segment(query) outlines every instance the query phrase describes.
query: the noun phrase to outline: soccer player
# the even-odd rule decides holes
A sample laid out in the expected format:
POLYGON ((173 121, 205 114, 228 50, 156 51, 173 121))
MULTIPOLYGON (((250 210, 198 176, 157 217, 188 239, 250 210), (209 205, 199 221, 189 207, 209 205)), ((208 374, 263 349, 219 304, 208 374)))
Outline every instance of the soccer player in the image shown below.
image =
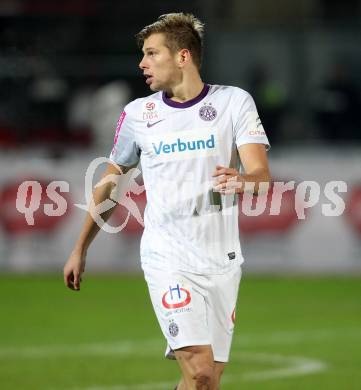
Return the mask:
MULTIPOLYGON (((252 98, 247 92, 236 87, 206 84, 202 80, 200 74, 202 56, 203 24, 191 14, 175 13, 163 15, 154 23, 141 30, 136 36, 144 56, 139 65, 149 87, 154 93, 147 97, 134 100, 126 106, 119 119, 109 165, 103 175, 122 175, 140 162, 147 196, 147 205, 144 218, 145 227, 141 243, 141 262, 154 310, 167 343, 166 356, 178 360, 182 375, 177 390, 207 389, 214 390, 219 388, 221 375, 229 356, 235 318, 235 309, 243 259, 240 246, 238 227, 238 194, 253 182, 256 194, 262 182, 268 183, 270 179, 267 157, 268 142, 252 98)), ((74 249, 64 268, 64 281, 69 288, 79 291, 87 250, 99 228, 89 213, 74 249)), ((105 180, 106 184, 94 189, 94 201, 97 205, 109 198, 114 186, 105 180)), ((105 219, 110 215, 110 211, 101 216, 105 219)))

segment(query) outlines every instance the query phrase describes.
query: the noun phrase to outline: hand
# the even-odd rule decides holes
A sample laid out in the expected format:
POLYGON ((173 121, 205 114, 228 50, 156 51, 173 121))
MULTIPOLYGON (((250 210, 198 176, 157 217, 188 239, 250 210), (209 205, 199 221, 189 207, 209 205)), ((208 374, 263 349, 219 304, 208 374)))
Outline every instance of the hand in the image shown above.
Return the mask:
POLYGON ((78 251, 73 251, 70 256, 64 267, 64 282, 67 287, 73 290, 78 291, 80 290, 80 284, 82 280, 81 276, 85 270, 85 263, 86 253, 76 252, 78 251))
POLYGON ((214 191, 219 192, 223 194, 228 194, 241 193, 243 189, 244 185, 244 181, 242 177, 236 169, 232 168, 228 168, 218 165, 217 165, 212 177, 216 178, 215 181, 214 191))

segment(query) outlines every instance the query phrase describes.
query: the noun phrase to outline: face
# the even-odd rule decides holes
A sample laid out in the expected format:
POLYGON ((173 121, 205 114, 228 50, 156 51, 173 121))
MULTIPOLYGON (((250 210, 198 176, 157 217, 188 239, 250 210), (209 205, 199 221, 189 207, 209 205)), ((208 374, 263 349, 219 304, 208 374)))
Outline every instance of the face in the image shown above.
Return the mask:
POLYGON ((161 33, 155 33, 145 39, 142 50, 144 55, 139 65, 143 72, 146 78, 146 82, 152 91, 168 90, 179 82, 181 74, 180 69, 177 62, 178 54, 173 54, 167 46, 165 46, 165 36, 161 33))

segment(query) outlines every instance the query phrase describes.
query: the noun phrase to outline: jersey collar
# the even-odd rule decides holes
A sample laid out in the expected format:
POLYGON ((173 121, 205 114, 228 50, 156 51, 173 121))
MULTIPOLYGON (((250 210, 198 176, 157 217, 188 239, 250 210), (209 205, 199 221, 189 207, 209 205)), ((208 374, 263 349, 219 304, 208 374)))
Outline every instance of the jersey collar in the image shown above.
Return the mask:
POLYGON ((199 95, 192 99, 182 103, 183 102, 177 102, 170 99, 167 95, 165 91, 163 91, 162 96, 163 102, 169 106, 173 107, 174 108, 188 108, 198 103, 207 95, 210 88, 209 84, 204 84, 204 86, 202 90, 199 95))

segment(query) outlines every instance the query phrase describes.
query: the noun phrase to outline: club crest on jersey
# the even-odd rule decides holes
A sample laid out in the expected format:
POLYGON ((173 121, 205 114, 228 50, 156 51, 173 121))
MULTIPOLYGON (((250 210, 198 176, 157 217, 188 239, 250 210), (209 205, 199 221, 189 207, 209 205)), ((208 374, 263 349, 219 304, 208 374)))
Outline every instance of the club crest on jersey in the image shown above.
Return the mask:
POLYGON ((217 115, 217 111, 216 110, 212 105, 210 102, 209 104, 205 104, 200 108, 199 113, 200 118, 204 120, 205 121, 211 121, 215 119, 217 115))
POLYGON ((179 328, 177 324, 173 321, 171 321, 169 325, 169 332, 171 336, 175 337, 177 336, 179 332, 179 328))
POLYGON ((153 120, 158 119, 158 113, 156 107, 156 103, 151 101, 149 101, 144 104, 143 102, 143 112, 142 114, 143 120, 153 120))
POLYGON ((180 287, 178 283, 176 286, 169 286, 169 289, 163 295, 162 300, 162 304, 165 308, 170 309, 174 309, 181 308, 188 305, 191 301, 191 295, 190 293, 187 289, 180 287))

